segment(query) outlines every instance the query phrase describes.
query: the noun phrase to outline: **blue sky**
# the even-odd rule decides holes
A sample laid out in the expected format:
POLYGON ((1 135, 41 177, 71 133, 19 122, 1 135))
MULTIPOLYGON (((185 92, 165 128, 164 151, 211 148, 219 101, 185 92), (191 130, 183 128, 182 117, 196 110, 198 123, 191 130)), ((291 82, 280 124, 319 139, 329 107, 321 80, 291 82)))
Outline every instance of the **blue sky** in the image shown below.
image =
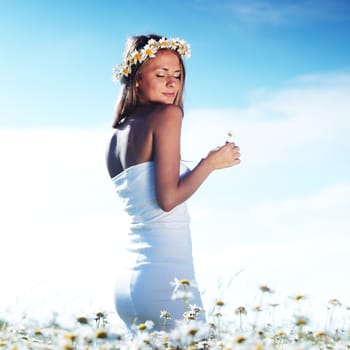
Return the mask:
POLYGON ((4 214, 0 229, 6 243, 0 258, 1 266, 9 266, 3 277, 9 281, 0 305, 24 306, 43 304, 49 309, 57 306, 58 300, 72 310, 72 302, 97 307, 111 308, 113 273, 122 255, 120 248, 126 225, 104 167, 104 149, 109 136, 113 107, 120 88, 111 82, 111 68, 120 62, 125 40, 130 34, 157 33, 186 39, 192 45, 192 58, 186 61, 187 77, 182 155, 192 166, 211 149, 225 141, 227 131, 232 130, 236 141, 242 149, 242 165, 214 174, 190 201, 194 251, 198 279, 208 305, 215 292, 211 288, 219 277, 228 279, 238 271, 244 270, 225 297, 234 305, 251 301, 259 284, 266 283, 283 294, 307 293, 322 303, 332 297, 338 297, 349 305, 348 265, 350 190, 349 143, 350 89, 350 3, 346 1, 210 1, 190 0, 129 2, 109 1, 1 1, 0 6, 0 154, 2 161, 0 210, 4 214))
POLYGON ((118 90, 110 81, 110 68, 120 60, 125 40, 128 35, 153 32, 184 38, 192 44, 193 56, 187 63, 188 71, 187 108, 210 107, 230 107, 245 104, 252 90, 276 87, 299 75, 348 69, 350 40, 348 35, 350 4, 346 1, 232 1, 164 1, 161 6, 157 1, 128 2, 106 1, 77 1, 73 2, 61 1, 1 1, 1 37, 2 52, 0 73, 2 82, 0 91, 4 101, 1 108, 1 124, 10 126, 25 125, 93 125, 103 123, 110 115, 110 107, 118 90))

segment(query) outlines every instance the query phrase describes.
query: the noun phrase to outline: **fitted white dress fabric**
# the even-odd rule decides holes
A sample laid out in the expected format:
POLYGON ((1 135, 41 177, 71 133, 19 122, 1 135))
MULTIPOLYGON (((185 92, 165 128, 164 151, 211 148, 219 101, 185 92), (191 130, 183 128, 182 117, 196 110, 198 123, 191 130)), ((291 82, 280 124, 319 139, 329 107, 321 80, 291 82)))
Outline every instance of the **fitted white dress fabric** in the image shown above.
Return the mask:
MULTIPOLYGON (((166 322, 165 330, 173 329, 175 319, 183 319, 184 305, 184 300, 172 300, 174 287, 169 284, 174 278, 195 281, 195 277, 192 254, 192 245, 190 229, 190 219, 185 201, 169 212, 162 211, 156 200, 155 183, 155 165, 153 161, 133 165, 112 179, 125 210, 129 216, 130 222, 126 246, 126 255, 123 259, 123 266, 118 265, 118 273, 115 291, 115 303, 118 314, 131 331, 134 325, 150 320, 154 322, 156 331, 164 329, 164 321, 160 319, 160 312, 166 310, 172 315, 172 319, 166 322)), ((197 287, 188 289, 193 295, 189 302, 202 307, 201 298, 197 287)), ((180 177, 190 170, 181 162, 180 169, 180 177)))

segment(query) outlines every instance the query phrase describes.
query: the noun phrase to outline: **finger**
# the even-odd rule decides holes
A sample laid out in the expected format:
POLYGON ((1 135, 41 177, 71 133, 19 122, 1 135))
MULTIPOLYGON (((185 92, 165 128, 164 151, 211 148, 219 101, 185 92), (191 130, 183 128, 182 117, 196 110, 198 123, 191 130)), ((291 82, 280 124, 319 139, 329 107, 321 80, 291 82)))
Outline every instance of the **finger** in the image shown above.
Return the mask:
POLYGON ((232 156, 234 159, 240 158, 240 153, 238 152, 234 152, 233 151, 232 156))
POLYGON ((238 162, 239 163, 241 161, 240 158, 234 158, 232 162, 234 164, 236 164, 238 162))

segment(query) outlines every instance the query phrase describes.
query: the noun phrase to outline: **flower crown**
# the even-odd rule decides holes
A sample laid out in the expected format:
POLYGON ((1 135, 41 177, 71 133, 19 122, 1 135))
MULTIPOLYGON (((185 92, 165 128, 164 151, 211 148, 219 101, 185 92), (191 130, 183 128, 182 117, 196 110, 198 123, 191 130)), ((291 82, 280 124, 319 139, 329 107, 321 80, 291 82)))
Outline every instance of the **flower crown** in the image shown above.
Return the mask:
POLYGON ((118 65, 113 68, 113 82, 121 81, 124 77, 128 77, 132 71, 132 67, 138 63, 143 63, 147 59, 155 56, 158 50, 164 49, 168 49, 173 50, 178 52, 182 58, 189 58, 191 54, 190 44, 187 43, 183 40, 176 38, 171 38, 167 39, 163 37, 158 41, 153 39, 148 40, 147 44, 139 50, 135 50, 128 55, 123 63, 118 65))

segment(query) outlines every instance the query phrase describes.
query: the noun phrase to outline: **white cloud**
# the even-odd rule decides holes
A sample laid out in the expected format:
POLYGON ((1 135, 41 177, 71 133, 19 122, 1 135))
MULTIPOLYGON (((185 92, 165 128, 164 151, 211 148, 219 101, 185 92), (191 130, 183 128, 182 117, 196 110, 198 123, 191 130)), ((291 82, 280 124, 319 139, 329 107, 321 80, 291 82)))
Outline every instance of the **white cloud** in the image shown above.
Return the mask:
POLYGON ((201 152, 222 143, 228 129, 232 129, 242 153, 242 163, 239 168, 213 175, 202 191, 191 201, 193 238, 199 269, 198 277, 202 285, 214 286, 218 274, 228 278, 241 269, 248 270, 235 283, 231 299, 233 303, 253 297, 258 283, 271 283, 275 289, 311 294, 321 303, 333 296, 343 298, 348 286, 344 278, 350 261, 346 252, 349 242, 350 222, 348 218, 350 192, 348 155, 350 150, 350 140, 348 136, 350 108, 348 103, 350 96, 349 74, 326 74, 300 77, 289 83, 283 90, 253 94, 250 107, 233 110, 215 110, 193 111, 185 116, 184 128, 184 159, 195 159, 201 152))
MULTIPOLYGON (((348 102, 350 97, 350 75, 346 74, 333 76, 328 73, 325 77, 318 75, 301 77, 281 90, 269 92, 263 92, 253 95, 249 107, 238 109, 230 109, 222 110, 218 109, 189 111, 184 120, 184 159, 194 159, 203 156, 208 147, 216 147, 224 142, 228 130, 232 130, 237 143, 242 149, 242 159, 249 164, 262 165, 272 162, 292 162, 304 160, 319 160, 326 156, 341 154, 345 156, 350 150, 350 141, 348 135, 350 128, 350 106, 348 102)), ((327 163, 333 159, 326 159, 327 163)))
MULTIPOLYGON (((347 217, 350 194, 349 182, 341 181, 342 175, 336 170, 349 171, 349 165, 345 162, 349 147, 349 87, 346 79, 337 85, 331 75, 332 84, 326 83, 317 88, 316 77, 280 91, 255 95, 248 109, 190 111, 185 117, 184 126, 183 157, 195 162, 212 148, 224 142, 227 130, 232 129, 242 150, 242 165, 234 171, 230 169, 214 174, 190 202, 195 253, 199 263, 199 275, 207 270, 213 278, 218 271, 226 275, 242 268, 252 270, 251 280, 271 274, 271 280, 289 288, 288 278, 277 280, 287 266, 290 276, 297 263, 298 279, 295 284, 304 283, 311 267, 305 269, 303 275, 303 263, 293 261, 293 257, 314 258, 312 268, 320 271, 315 278, 321 284, 321 271, 330 276, 334 289, 343 287, 341 271, 347 265, 345 248, 349 229, 347 217), (332 164, 334 175, 315 185, 311 191, 307 187, 292 195, 287 189, 295 177, 295 173, 286 174, 287 182, 279 188, 279 196, 269 190, 265 193, 248 191, 253 187, 276 187, 276 175, 291 162, 296 165, 302 178, 305 164, 310 163, 314 170, 304 177, 316 178, 332 164), (206 253, 211 255, 209 266, 206 253), (331 247, 326 261, 327 247, 331 247), (327 241, 330 236, 334 241, 327 241)), ((110 131, 102 128, 77 129, 46 129, 0 130, 0 147, 2 166, 0 188, 1 231, 3 238, 0 265, 8 267, 3 272, 2 279, 8 287, 0 302, 13 300, 17 294, 34 306, 42 302, 42 294, 49 295, 54 302, 72 306, 70 301, 76 297, 88 303, 112 307, 113 274, 122 255, 122 246, 127 224, 121 213, 121 208, 108 177, 104 163, 105 147, 110 131)), ((239 285, 251 287, 255 282, 246 281, 239 285)))
POLYGON ((331 235, 333 239, 346 238, 350 230, 350 221, 347 214, 350 207, 350 183, 346 184, 338 184, 320 191, 315 195, 289 199, 266 202, 260 204, 254 209, 255 213, 254 218, 259 222, 260 226, 265 232, 269 231, 274 233, 273 237, 277 240, 279 235, 283 235, 284 240, 287 237, 300 239, 309 237, 326 238, 331 235))
POLYGON ((296 3, 297 2, 278 2, 266 0, 251 0, 247 1, 241 1, 229 2, 223 7, 225 11, 230 11, 236 20, 251 25, 249 26, 267 25, 265 24, 276 25, 294 23, 298 23, 302 21, 315 22, 329 22, 338 20, 348 18, 348 4, 341 1, 333 1, 333 2, 309 0, 296 3))
POLYGON ((71 308, 79 308, 81 304, 99 306, 112 306, 113 273, 117 266, 122 249, 127 223, 122 214, 104 165, 104 153, 109 131, 98 129, 44 129, 4 130, 0 131, 0 143, 2 163, 0 209, 2 216, 0 231, 4 237, 0 259, 1 266, 8 266, 2 272, 2 282, 8 286, 2 293, 1 307, 5 301, 17 303, 17 297, 40 310, 37 306, 42 304, 58 309, 72 299, 76 299, 71 308), (41 288, 47 293, 45 302, 41 300, 42 295, 41 288))
MULTIPOLYGON (((259 304, 260 295, 259 286, 267 285, 275 292, 265 298, 265 303, 278 303, 278 321, 290 318, 293 314, 293 301, 289 298, 299 294, 304 295, 308 298, 305 313, 311 317, 318 327, 323 327, 327 314, 327 301, 336 297, 345 305, 349 305, 350 301, 347 291, 349 287, 346 277, 349 261, 346 257, 349 244, 348 240, 337 242, 330 239, 314 241, 305 239, 293 242, 286 242, 263 244, 254 243, 248 244, 242 244, 238 243, 232 246, 225 245, 219 252, 210 250, 198 252, 195 256, 198 283, 204 292, 203 297, 206 308, 210 309, 217 298, 223 299, 228 306, 228 310, 233 310, 239 306, 245 306, 248 310, 248 318, 254 317, 251 308, 259 304)), ((230 315, 229 311, 225 312, 230 315)))
POLYGON ((302 240, 312 240, 325 239, 332 237, 334 241, 347 239, 350 231, 350 222, 348 215, 350 204, 350 183, 346 184, 338 184, 321 190, 315 194, 291 198, 263 200, 252 200, 247 203, 241 203, 241 197, 233 199, 231 206, 227 200, 223 204, 218 198, 214 198, 211 207, 208 201, 203 201, 195 199, 191 202, 193 209, 192 216, 193 220, 192 226, 196 242, 203 249, 209 246, 214 250, 221 250, 222 242, 230 246, 237 244, 249 243, 269 244, 285 242, 292 242, 302 240))
MULTIPOLYGON (((268 2, 264 1, 251 1, 247 2, 237 2, 230 5, 230 9, 239 19, 251 22, 252 21, 262 23, 266 23, 264 22, 275 24, 279 23, 285 19, 285 13, 287 9, 284 9, 279 6, 276 6, 268 2)), ((288 7, 289 12, 291 7, 288 7)))

